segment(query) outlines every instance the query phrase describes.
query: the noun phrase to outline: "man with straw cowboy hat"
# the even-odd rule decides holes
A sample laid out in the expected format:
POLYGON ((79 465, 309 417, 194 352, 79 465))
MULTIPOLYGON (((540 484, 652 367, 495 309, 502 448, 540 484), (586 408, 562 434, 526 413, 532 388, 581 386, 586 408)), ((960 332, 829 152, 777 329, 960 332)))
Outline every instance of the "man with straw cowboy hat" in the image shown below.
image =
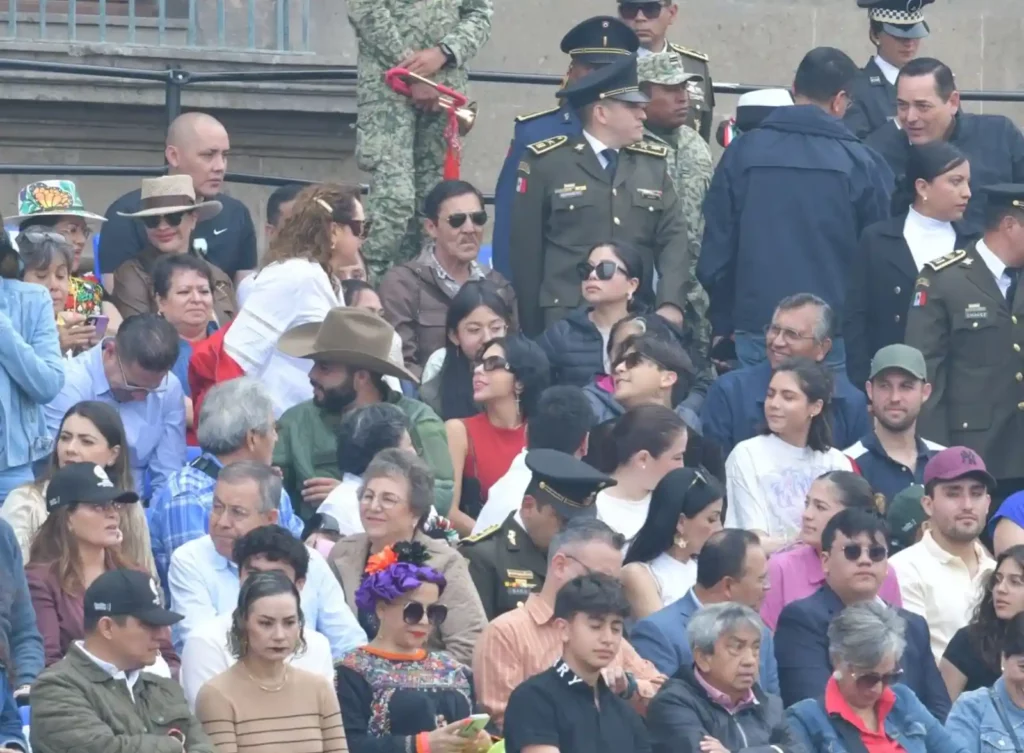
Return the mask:
POLYGON ((444 424, 429 406, 388 387, 383 378, 390 375, 418 385, 417 377, 389 357, 394 330, 386 321, 369 311, 347 307, 332 309, 323 322, 302 324, 287 331, 278 341, 278 349, 288 356, 313 361, 309 377, 313 390, 313 399, 296 405, 284 412, 278 421, 278 441, 273 452, 273 464, 282 469, 285 488, 302 518, 308 519, 327 495, 341 482, 336 460, 337 446, 336 430, 343 416, 351 410, 374 403, 387 402, 399 408, 408 419, 410 439, 418 454, 431 468, 435 477, 435 507, 442 516, 450 509, 453 487, 453 472, 444 424))
MULTIPOLYGON (((197 201, 191 177, 185 175, 171 175, 142 180, 140 210, 130 213, 117 212, 119 216, 141 220, 145 227, 147 246, 135 257, 123 263, 115 270, 113 299, 123 317, 127 317, 138 313, 157 313, 157 303, 153 287, 152 272, 158 261, 166 255, 178 255, 198 252, 202 256, 203 248, 192 249, 191 237, 197 223, 217 215, 222 209, 222 202, 214 200, 197 201)), ((233 318, 238 309, 232 279, 216 265, 206 261, 210 271, 214 313, 217 323, 222 326, 233 318)))

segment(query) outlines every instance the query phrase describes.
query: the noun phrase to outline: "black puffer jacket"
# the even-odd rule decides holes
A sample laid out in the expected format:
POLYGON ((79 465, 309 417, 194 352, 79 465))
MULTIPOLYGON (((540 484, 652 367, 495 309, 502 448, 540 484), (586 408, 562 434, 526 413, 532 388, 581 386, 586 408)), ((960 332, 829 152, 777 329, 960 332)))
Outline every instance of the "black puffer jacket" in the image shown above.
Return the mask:
POLYGON ((683 666, 657 693, 649 705, 646 719, 652 745, 652 753, 700 753, 700 742, 706 735, 717 739, 727 751, 739 753, 807 753, 788 725, 780 697, 763 692, 758 685, 753 690, 758 702, 730 715, 721 705, 712 701, 695 677, 692 666, 683 666))
POLYGON ((580 307, 571 312, 567 317, 556 322, 546 329, 536 341, 545 352, 551 365, 551 384, 556 385, 568 385, 582 387, 590 382, 595 375, 604 373, 604 341, 596 326, 589 320, 587 307, 580 307))

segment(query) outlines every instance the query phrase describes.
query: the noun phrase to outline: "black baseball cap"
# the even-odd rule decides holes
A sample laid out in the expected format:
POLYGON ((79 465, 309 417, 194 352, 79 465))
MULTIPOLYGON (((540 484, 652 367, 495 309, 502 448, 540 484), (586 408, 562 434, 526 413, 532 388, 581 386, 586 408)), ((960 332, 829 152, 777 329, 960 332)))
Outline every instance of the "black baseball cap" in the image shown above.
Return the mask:
POLYGON ((552 449, 533 449, 526 454, 525 463, 533 475, 525 494, 552 506, 560 515, 567 519, 596 516, 596 496, 599 491, 616 484, 615 479, 599 471, 572 455, 552 449))
POLYGON ((137 503, 140 499, 135 492, 118 489, 110 479, 103 467, 92 463, 70 463, 57 470, 49 482, 46 491, 46 506, 48 514, 62 506, 81 503, 88 504, 101 504, 115 502, 126 504, 137 503))
POLYGON ((84 613, 86 618, 131 616, 148 625, 162 627, 173 625, 183 619, 183 615, 167 610, 161 605, 160 590, 155 580, 147 573, 132 569, 123 568, 108 571, 96 579, 86 590, 84 600, 84 613))

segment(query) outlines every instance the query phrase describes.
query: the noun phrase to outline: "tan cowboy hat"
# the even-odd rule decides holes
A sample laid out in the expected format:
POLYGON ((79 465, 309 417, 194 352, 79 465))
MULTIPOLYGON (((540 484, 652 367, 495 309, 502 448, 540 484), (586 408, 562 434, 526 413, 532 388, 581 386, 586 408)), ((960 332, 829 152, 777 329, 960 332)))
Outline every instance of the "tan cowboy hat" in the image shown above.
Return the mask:
POLYGON ((330 310, 323 322, 302 324, 285 332, 278 341, 277 346, 280 351, 293 357, 315 359, 339 364, 355 369, 362 369, 419 384, 419 379, 401 365, 390 360, 389 356, 395 331, 389 324, 377 315, 365 310, 349 307, 341 307, 330 310))
POLYGON ((138 218, 169 215, 179 212, 195 211, 197 221, 206 220, 218 214, 222 208, 221 202, 213 200, 197 203, 192 178, 186 175, 171 175, 154 178, 143 179, 142 185, 139 211, 132 213, 116 212, 120 216, 130 218, 138 218))

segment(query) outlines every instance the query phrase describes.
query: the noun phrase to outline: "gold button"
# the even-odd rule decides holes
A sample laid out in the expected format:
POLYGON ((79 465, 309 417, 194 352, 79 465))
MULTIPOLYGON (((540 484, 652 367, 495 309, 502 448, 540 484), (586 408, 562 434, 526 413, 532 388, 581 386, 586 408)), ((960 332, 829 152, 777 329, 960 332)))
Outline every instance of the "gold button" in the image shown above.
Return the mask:
POLYGON ((524 606, 524 602, 520 601, 518 601, 516 605, 518 607, 516 608, 521 608, 524 606))
POLYGON ((977 328, 978 326, 978 322, 973 322, 972 325, 973 328, 977 328))
POLYGON ((574 205, 570 204, 569 209, 570 210, 574 210, 574 205))
POLYGON ((964 422, 962 426, 963 429, 968 429, 968 423, 966 422, 964 422))
POLYGON ((895 294, 900 294, 901 292, 901 288, 900 286, 896 286, 894 290, 895 294))
POLYGON ((654 208, 653 206, 649 206, 649 212, 654 212, 654 208))
POLYGON ((901 318, 899 314, 895 315, 895 320, 897 323, 899 322, 901 318))
POLYGON ((613 221, 615 225, 620 225, 621 223, 619 218, 614 216, 613 221))

